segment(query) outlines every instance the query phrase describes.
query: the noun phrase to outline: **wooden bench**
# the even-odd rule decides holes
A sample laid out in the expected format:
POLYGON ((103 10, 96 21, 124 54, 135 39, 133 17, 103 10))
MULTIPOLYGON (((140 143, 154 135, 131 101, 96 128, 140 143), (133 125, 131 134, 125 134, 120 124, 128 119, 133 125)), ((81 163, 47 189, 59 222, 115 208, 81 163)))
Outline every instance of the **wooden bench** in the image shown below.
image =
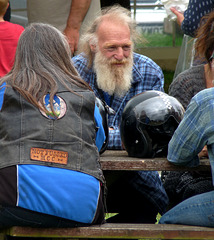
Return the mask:
POLYGON ((79 239, 83 238, 85 239, 96 238, 100 239, 102 238, 106 239, 110 238, 119 239, 189 239, 214 239, 214 228, 210 228, 191 226, 178 225, 140 224, 125 224, 115 223, 113 224, 107 223, 100 226, 96 226, 73 228, 52 228, 48 229, 19 227, 13 227, 9 229, 4 229, 4 234, 15 237, 43 238, 64 239, 79 239))
MULTIPOLYGON (((134 239, 214 239, 214 228, 199 227, 193 226, 177 225, 165 224, 161 225, 157 224, 135 224, 107 223, 99 226, 96 225, 88 227, 70 228, 41 228, 19 227, 12 227, 8 229, 0 230, 0 239, 4 239, 5 236, 9 236, 9 239, 17 237, 29 238, 68 239, 79 239, 83 238, 87 239, 94 238, 134 239)), ((178 167, 168 162, 166 158, 162 158, 142 159, 129 157, 125 151, 105 151, 101 157, 101 166, 104 171, 135 171, 139 170, 152 171, 156 170, 161 171, 165 170, 170 171, 185 171, 198 170, 203 171, 210 170, 210 164, 208 159, 201 159, 200 166, 193 168, 178 167)))

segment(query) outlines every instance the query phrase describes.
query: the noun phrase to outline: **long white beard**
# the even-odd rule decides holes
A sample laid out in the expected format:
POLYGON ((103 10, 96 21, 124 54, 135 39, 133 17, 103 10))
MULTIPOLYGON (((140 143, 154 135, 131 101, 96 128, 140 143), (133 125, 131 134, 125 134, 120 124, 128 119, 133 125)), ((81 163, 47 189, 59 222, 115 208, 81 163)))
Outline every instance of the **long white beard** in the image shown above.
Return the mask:
POLYGON ((121 62, 125 61, 124 62, 124 65, 119 67, 115 66, 111 63, 115 61, 116 60, 108 60, 99 50, 95 55, 94 64, 94 68, 97 75, 97 83, 99 88, 106 92, 110 95, 114 94, 120 97, 124 96, 125 93, 129 90, 131 86, 132 76, 133 58, 133 54, 131 53, 129 58, 126 59, 121 62))

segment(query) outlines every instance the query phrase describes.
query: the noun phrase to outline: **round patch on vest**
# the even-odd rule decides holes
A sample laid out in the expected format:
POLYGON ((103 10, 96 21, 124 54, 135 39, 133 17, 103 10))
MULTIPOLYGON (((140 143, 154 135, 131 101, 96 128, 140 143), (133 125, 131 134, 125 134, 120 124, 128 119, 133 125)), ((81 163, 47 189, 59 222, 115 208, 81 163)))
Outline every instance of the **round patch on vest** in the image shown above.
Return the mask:
POLYGON ((54 112, 51 110, 50 99, 50 94, 48 94, 43 97, 43 101, 44 105, 48 112, 45 113, 45 112, 41 110, 39 111, 43 114, 42 115, 49 119, 53 119, 54 120, 62 118, 66 113, 67 109, 67 107, 65 101, 60 97, 56 95, 54 96, 53 103, 54 112), (53 113, 55 112, 55 114, 53 113))

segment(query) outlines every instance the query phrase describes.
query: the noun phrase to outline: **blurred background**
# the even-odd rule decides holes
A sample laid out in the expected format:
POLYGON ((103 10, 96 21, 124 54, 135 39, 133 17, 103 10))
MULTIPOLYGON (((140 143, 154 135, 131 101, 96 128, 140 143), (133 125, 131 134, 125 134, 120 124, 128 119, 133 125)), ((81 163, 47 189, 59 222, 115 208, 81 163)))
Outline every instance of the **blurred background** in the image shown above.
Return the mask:
MULTIPOLYGON (((163 70, 165 77, 165 91, 168 92, 168 87, 172 80, 175 71, 178 58, 183 38, 183 35, 176 21, 172 21, 168 19, 164 6, 160 0, 130 0, 131 11, 132 17, 136 20, 139 33, 142 36, 139 41, 136 45, 136 51, 153 59, 163 70)), ((26 27, 28 23, 26 7, 26 0, 10 0, 11 6, 11 22, 16 23, 26 27)), ((91 0, 94 1, 98 0, 91 0)))

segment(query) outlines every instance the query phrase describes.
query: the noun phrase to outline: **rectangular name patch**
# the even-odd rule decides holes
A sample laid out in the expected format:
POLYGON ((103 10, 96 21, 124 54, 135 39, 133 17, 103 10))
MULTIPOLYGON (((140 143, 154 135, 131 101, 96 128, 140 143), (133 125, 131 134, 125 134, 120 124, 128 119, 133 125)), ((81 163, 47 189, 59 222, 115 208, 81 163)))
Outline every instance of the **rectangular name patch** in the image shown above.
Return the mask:
POLYGON ((31 160, 42 161, 46 162, 62 164, 66 165, 68 160, 68 152, 55 150, 49 149, 35 148, 31 148, 31 152, 30 154, 31 160))

